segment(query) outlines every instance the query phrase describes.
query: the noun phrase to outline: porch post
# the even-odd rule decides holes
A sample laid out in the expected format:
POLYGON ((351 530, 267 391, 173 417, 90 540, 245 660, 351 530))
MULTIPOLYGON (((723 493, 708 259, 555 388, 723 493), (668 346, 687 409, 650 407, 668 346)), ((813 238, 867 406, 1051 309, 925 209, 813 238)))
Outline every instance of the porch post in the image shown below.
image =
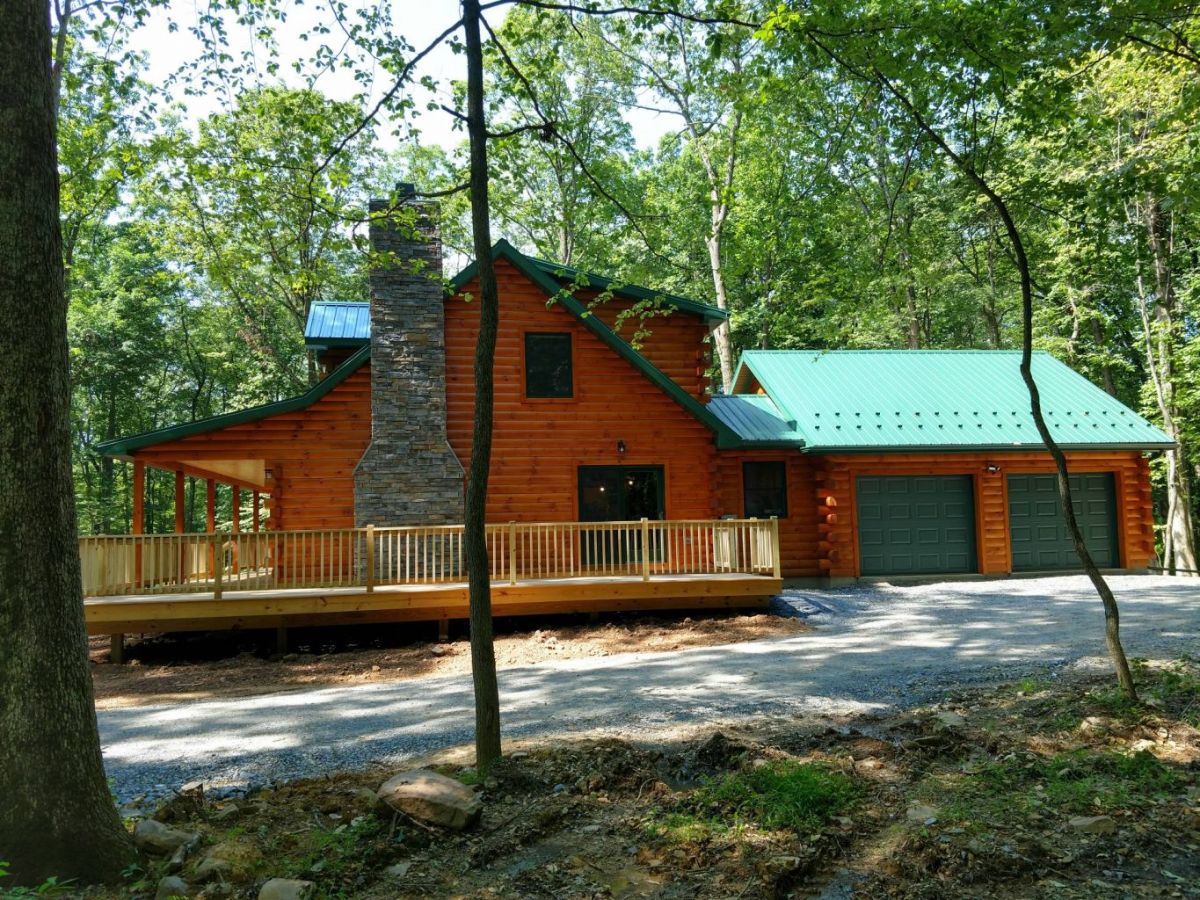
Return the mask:
MULTIPOLYGON (((236 485, 231 485, 232 502, 231 509, 231 529, 233 536, 240 533, 240 488, 236 485)), ((231 560, 232 572, 235 576, 239 572, 238 543, 236 536, 231 542, 231 560)))
POLYGON ((175 470, 175 532, 180 535, 186 531, 185 519, 186 515, 185 492, 185 473, 181 470, 175 470))
MULTIPOLYGON (((186 530, 185 473, 181 470, 175 470, 174 496, 175 508, 175 534, 183 534, 186 530)), ((184 543, 182 539, 177 539, 175 551, 177 555, 177 575, 178 583, 183 584, 187 575, 187 564, 185 560, 185 554, 184 543)))
MULTIPOLYGON (((210 535, 215 534, 215 515, 216 481, 209 477, 206 481, 206 533, 210 535)), ((208 577, 213 579, 216 569, 216 548, 211 539, 208 543, 208 577)))
MULTIPOLYGON (((133 477, 133 501, 131 531, 133 535, 142 535, 144 531, 145 468, 145 462, 135 459, 133 477)), ((134 540, 134 582, 139 588, 143 582, 142 541, 134 540)))

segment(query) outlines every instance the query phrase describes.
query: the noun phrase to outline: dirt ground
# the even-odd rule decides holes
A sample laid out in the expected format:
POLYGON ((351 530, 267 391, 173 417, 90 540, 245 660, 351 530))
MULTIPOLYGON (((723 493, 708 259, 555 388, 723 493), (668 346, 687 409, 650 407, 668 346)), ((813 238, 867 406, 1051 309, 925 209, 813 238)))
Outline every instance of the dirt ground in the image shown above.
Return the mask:
MULTIPOLYGON (((637 745, 614 740, 529 746, 508 754, 486 779, 448 757, 428 762, 479 791, 484 807, 481 824, 461 833, 432 828, 379 805, 372 793, 390 772, 349 773, 278 786, 240 799, 210 800, 200 789, 177 797, 155 811, 157 819, 201 834, 198 846, 176 869, 202 897, 253 898, 266 878, 289 877, 314 882, 316 898, 778 898, 1093 898, 1199 897, 1200 885, 1200 668, 1194 660, 1137 665, 1143 703, 1130 703, 1112 687, 1111 677, 1048 677, 985 690, 953 691, 939 704, 900 714, 831 722, 781 721, 664 744, 637 745)), ((150 898, 171 863, 149 857, 121 891, 88 894, 109 899, 150 898)))
MULTIPOLYGON (((99 709, 196 699, 239 696, 316 687, 395 681, 422 676, 464 674, 470 671, 469 643, 465 630, 452 630, 448 642, 438 642, 435 623, 365 628, 295 629, 289 634, 289 654, 275 657, 275 632, 235 632, 165 636, 127 641, 127 664, 111 665, 107 637, 91 638, 90 653, 97 704, 99 709)), ((628 652, 660 652, 786 636, 808 630, 800 620, 765 614, 630 615, 610 616, 595 623, 581 624, 579 618, 498 621, 495 648, 498 667, 504 669, 583 657, 599 657, 628 652)))

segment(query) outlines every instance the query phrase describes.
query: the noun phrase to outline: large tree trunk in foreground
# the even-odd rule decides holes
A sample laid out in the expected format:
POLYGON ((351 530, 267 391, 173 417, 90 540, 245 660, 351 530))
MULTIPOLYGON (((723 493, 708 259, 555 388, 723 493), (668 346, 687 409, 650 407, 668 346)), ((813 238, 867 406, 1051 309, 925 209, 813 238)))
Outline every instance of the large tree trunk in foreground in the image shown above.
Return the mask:
POLYGON ((474 365, 475 401, 472 445, 465 506, 465 545, 468 580, 472 667, 476 712, 476 748, 478 769, 485 772, 501 755, 498 687, 494 652, 489 570, 485 531, 485 517, 493 428, 493 369, 498 326, 498 292, 490 237, 488 183, 487 137, 483 98, 483 76, 479 0, 462 0, 468 79, 468 103, 467 128, 470 140, 470 188, 473 240, 480 291, 480 321, 474 365))
POLYGON ((37 883, 52 875, 89 881, 116 879, 135 856, 109 793, 101 759, 86 646, 70 457, 68 356, 59 208, 48 7, 44 0, 8 0, 0 19, 0 357, 6 369, 0 385, 0 855, 20 883, 37 883))

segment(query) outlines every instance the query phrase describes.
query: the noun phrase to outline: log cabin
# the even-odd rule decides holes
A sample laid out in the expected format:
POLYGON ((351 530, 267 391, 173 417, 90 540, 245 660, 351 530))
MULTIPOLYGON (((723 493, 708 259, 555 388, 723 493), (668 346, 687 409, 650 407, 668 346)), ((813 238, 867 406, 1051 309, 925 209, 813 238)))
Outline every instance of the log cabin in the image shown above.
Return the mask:
MULTIPOLYGON (((496 349, 494 435, 486 518, 496 526, 573 523, 568 540, 554 530, 521 546, 522 570, 537 550, 538 572, 553 574, 587 562, 637 557, 647 567, 690 552, 712 569, 735 552, 718 537, 685 537, 693 523, 771 521, 775 543, 768 569, 778 577, 828 584, 865 577, 984 575, 1073 570, 1079 566, 1057 498, 1052 461, 1036 432, 1016 353, 993 351, 749 351, 742 354, 732 392, 714 395, 709 385, 710 333, 727 315, 713 306, 530 257, 501 239, 493 248, 500 294, 500 326, 496 349), (588 523, 680 523, 680 530, 612 532, 587 531, 588 523)), ((187 476, 206 480, 211 533, 216 485, 253 493, 253 531, 259 530, 259 496, 266 500, 268 532, 319 535, 368 528, 450 528, 461 521, 474 411, 473 356, 480 317, 475 264, 444 281, 437 211, 402 185, 410 218, 403 226, 381 215, 389 204, 373 202, 372 249, 384 261, 370 275, 370 303, 314 302, 304 338, 318 358, 324 377, 302 396, 108 442, 102 452, 134 463, 135 495, 149 466, 175 472, 178 497, 187 476)), ((1105 569, 1142 570, 1155 555, 1148 454, 1172 446, 1166 434, 1047 353, 1032 362, 1050 429, 1068 456, 1076 509, 1093 555, 1105 569)), ((492 569, 517 568, 517 543, 498 538, 492 569)), ((293 548, 292 570, 326 565, 293 548)), ((395 551, 396 565, 413 565, 411 552, 395 551)), ((134 533, 141 532, 140 498, 135 496, 134 533)), ((354 559, 360 551, 338 545, 337 554, 354 559)))

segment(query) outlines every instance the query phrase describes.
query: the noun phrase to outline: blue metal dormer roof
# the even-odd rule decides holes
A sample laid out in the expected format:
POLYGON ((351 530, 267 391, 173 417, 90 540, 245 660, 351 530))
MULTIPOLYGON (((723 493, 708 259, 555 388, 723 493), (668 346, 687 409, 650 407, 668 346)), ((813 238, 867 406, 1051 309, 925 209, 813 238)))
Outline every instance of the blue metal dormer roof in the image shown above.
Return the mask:
POLYGON ((317 301, 311 304, 304 332, 305 345, 311 348, 360 347, 370 343, 370 329, 369 302, 349 301, 317 301))

